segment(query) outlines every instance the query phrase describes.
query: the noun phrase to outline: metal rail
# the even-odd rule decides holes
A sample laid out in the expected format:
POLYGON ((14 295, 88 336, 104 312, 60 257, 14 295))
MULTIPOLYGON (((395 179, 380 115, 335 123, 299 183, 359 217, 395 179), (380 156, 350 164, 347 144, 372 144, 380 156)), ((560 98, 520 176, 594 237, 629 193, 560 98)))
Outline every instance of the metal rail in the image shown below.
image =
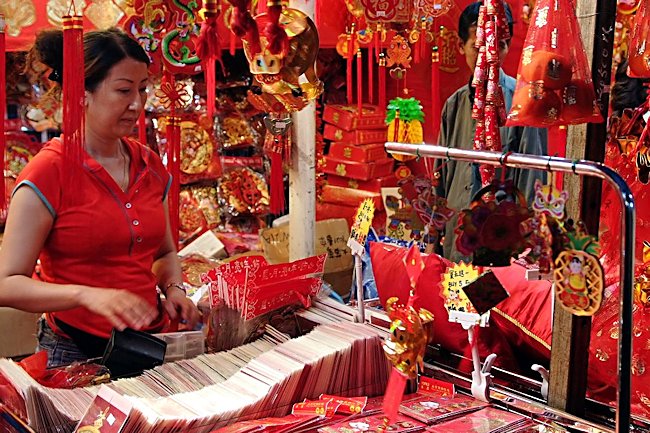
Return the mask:
POLYGON ((611 168, 600 163, 582 160, 574 161, 563 158, 512 153, 507 155, 496 152, 457 149, 427 144, 410 144, 387 142, 385 146, 386 150, 392 153, 440 159, 446 159, 499 166, 541 170, 549 172, 560 172, 599 178, 607 181, 618 193, 623 210, 621 225, 620 276, 619 344, 618 351, 618 381, 616 419, 616 433, 629 433, 631 423, 631 381, 633 298, 633 293, 635 221, 636 211, 633 197, 629 187, 620 175, 611 168))

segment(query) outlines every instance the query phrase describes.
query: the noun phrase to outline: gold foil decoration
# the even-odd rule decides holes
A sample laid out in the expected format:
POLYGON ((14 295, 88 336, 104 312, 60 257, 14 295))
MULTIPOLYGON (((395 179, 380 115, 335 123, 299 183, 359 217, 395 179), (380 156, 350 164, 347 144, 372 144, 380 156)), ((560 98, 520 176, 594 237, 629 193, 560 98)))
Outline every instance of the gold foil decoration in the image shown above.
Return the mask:
POLYGON ((213 146, 208 133, 195 122, 187 121, 181 122, 181 164, 180 168, 182 172, 189 174, 196 174, 201 173, 207 170, 213 157, 213 146))
MULTIPOLYGON (((53 25, 57 27, 62 27, 62 17, 67 14, 70 7, 70 3, 69 0, 48 0, 46 7, 48 22, 53 25)), ((74 4, 77 13, 81 13, 87 6, 85 0, 76 0, 74 4)))
POLYGON ((601 349, 597 349, 595 355, 598 360, 605 362, 609 359, 609 355, 601 349))
POLYGON ((542 28, 548 24, 548 19, 549 7, 539 8, 538 13, 535 22, 535 26, 539 28, 542 28))
POLYGON ((640 376, 644 374, 646 370, 646 366, 644 361, 640 358, 638 354, 635 354, 632 359, 631 369, 631 373, 636 376, 640 376))
POLYGON ((459 37, 457 32, 441 26, 440 30, 439 41, 440 64, 439 67, 441 71, 448 73, 456 73, 460 68, 457 62, 457 57, 459 37))
POLYGON ((12 37, 16 37, 20 35, 22 28, 30 26, 36 21, 36 12, 34 4, 32 0, 3 0, 0 4, 0 14, 3 15, 7 26, 5 31, 8 36, 12 37))
POLYGON ((124 12, 110 0, 94 0, 83 13, 93 24, 96 28, 101 30, 117 25, 120 19, 124 16, 124 12))

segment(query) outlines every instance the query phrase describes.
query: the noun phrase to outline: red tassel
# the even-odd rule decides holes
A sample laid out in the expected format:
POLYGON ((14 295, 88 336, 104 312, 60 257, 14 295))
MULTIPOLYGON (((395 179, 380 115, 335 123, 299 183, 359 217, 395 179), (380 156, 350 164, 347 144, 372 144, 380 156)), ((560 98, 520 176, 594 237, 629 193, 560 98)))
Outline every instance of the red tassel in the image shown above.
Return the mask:
POLYGON ((368 100, 370 104, 374 104, 374 56, 370 48, 368 51, 368 100))
POLYGON ((207 115, 209 119, 213 118, 214 114, 216 94, 216 72, 215 70, 216 62, 219 62, 223 70, 223 64, 221 60, 221 50, 217 27, 219 12, 219 7, 218 0, 207 0, 205 4, 206 10, 204 14, 205 20, 202 25, 199 37, 197 41, 197 55, 201 60, 206 86, 206 101, 207 115))
POLYGON ((374 34, 374 49, 375 61, 379 63, 379 56, 381 51, 380 42, 381 37, 380 24, 377 24, 375 33, 374 34))
POLYGON ((388 419, 389 424, 397 418, 398 410, 402 400, 408 377, 395 368, 393 366, 389 379, 385 393, 382 407, 384 414, 388 419))
POLYGON ((363 77, 362 56, 361 49, 359 49, 356 56, 357 76, 357 111, 360 116, 362 112, 363 98, 363 84, 362 75, 363 77))
POLYGON ((282 156, 281 152, 272 151, 270 154, 271 167, 270 180, 270 210, 271 214, 279 215, 284 212, 285 205, 284 184, 284 177, 282 156))
POLYGON ((355 26, 353 22, 351 31, 347 37, 347 51, 346 78, 347 102, 349 106, 353 104, 352 62, 354 56, 353 49, 353 38, 355 33, 354 30, 355 26))
MULTIPOLYGON (((423 61, 427 58, 426 53, 426 46, 427 42, 426 39, 427 31, 426 24, 426 20, 423 18, 421 22, 421 26, 419 42, 421 46, 420 49, 420 56, 423 61)), ((435 24, 435 18, 434 20, 434 26, 435 24)))
POLYGON ((84 63, 78 59, 84 59, 83 34, 83 16, 63 16, 63 69, 62 98, 63 118, 62 122, 64 155, 69 172, 67 188, 75 189, 75 174, 82 161, 82 151, 84 143, 84 122, 85 106, 84 63))
POLYGON ((229 53, 231 56, 235 56, 236 52, 236 36, 231 30, 230 36, 229 43, 230 41, 229 49, 229 53))
MULTIPOLYGON (((548 154, 560 157, 565 157, 566 153, 567 137, 567 128, 564 124, 560 126, 548 128, 548 154)), ((562 190, 563 184, 563 176, 559 172, 554 181, 558 189, 562 190)), ((549 174, 549 176, 553 176, 553 174, 549 174)))
POLYGON ((379 76, 378 83, 378 104, 381 110, 385 110, 387 106, 386 105, 386 64, 385 53, 381 52, 379 56, 379 65, 378 72, 379 76))
POLYGON ((142 110, 138 120, 138 138, 141 144, 146 145, 147 143, 146 122, 146 114, 145 110, 142 110))
POLYGON ((170 188, 168 201, 170 216, 170 226, 175 244, 178 245, 179 239, 179 221, 180 217, 179 208, 180 183, 179 179, 180 175, 180 119, 173 115, 168 117, 168 123, 166 127, 166 134, 168 149, 168 170, 172 177, 172 183, 170 188))
POLYGON ((431 93, 432 101, 432 129, 435 140, 438 140, 441 118, 440 87, 440 72, 439 67, 440 65, 438 47, 434 45, 432 49, 431 62, 431 85, 432 95, 431 93))
POLYGON ((283 161, 283 157, 290 157, 290 143, 287 135, 274 135, 268 131, 265 137, 264 148, 265 153, 270 161, 269 189, 270 195, 270 202, 269 209, 271 214, 278 215, 283 213, 285 209, 284 178, 283 161))
MULTIPOLYGON (((5 151, 6 147, 5 126, 6 96, 6 71, 5 58, 6 54, 5 25, 4 17, 0 14, 0 162, 4 171, 5 166, 5 151)), ((7 205, 7 192, 5 189, 5 177, 4 174, 0 179, 0 211, 4 216, 7 205)))

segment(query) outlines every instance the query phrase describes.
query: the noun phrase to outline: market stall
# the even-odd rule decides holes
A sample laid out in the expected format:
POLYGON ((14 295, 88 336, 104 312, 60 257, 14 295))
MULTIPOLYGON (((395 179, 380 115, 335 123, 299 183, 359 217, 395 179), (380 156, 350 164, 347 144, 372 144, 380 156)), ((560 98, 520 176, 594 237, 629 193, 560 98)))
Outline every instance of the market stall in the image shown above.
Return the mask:
MULTIPOLYGON (((147 105, 131 134, 158 156, 172 179, 164 190, 174 244, 178 249, 183 281, 158 286, 164 299, 171 288, 180 288, 202 313, 201 325, 189 331, 174 318, 143 347, 105 353, 100 361, 47 370, 43 351, 22 361, 0 358, 0 432, 115 431, 241 432, 262 430, 329 433, 354 431, 621 432, 649 429, 646 360, 647 257, 634 227, 644 216, 646 127, 641 122, 648 102, 623 117, 615 135, 608 134, 612 69, 628 55, 638 80, 648 76, 640 43, 650 19, 641 2, 511 1, 487 0, 472 13, 470 1, 372 2, 268 1, 120 1, 73 2, 80 20, 74 31, 119 26, 146 51, 148 68, 147 105)), ((70 107, 53 92, 56 70, 31 68, 31 83, 14 73, 32 63, 22 53, 42 28, 59 25, 69 5, 32 1, 0 5, 7 27, 9 116, 5 124, 5 178, 8 192, 47 137, 83 126, 71 122, 70 107)), ((139 236, 139 218, 128 221, 130 230, 139 236)), ((52 265, 47 260, 39 271, 47 277, 52 265)), ((64 146, 79 138, 66 132, 64 146)))

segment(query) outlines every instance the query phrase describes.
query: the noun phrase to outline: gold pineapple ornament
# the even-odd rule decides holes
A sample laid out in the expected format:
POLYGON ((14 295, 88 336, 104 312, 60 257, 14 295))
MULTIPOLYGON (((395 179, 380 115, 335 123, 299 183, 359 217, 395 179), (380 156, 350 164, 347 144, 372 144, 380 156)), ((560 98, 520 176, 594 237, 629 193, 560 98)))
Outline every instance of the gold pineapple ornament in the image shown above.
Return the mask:
POLYGON ((582 316, 592 316, 600 307, 602 301, 604 284, 604 274, 598 258, 600 247, 594 237, 587 234, 584 228, 579 226, 573 231, 567 231, 565 234, 568 240, 566 249, 559 254, 555 261, 554 278, 554 285, 557 302, 566 310, 575 315, 582 316))
MULTIPOLYGON (((415 144, 422 144, 424 140, 423 131, 424 112, 420 101, 414 98, 405 98, 397 97, 389 102, 387 109, 386 118, 385 122, 388 126, 387 133, 387 141, 415 144)), ((413 156, 405 155, 392 154, 393 158, 399 161, 407 161, 417 158, 413 156)))

